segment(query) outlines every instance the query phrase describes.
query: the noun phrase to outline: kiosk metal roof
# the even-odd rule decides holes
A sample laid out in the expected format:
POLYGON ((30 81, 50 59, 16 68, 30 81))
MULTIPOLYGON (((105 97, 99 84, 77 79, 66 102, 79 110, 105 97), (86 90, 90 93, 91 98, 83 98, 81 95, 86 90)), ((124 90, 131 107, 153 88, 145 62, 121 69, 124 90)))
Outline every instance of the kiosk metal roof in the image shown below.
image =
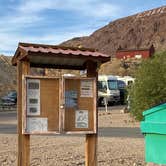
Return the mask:
POLYGON ((13 65, 17 65, 17 61, 20 60, 27 60, 29 61, 31 66, 34 67, 39 67, 65 69, 76 69, 80 70, 86 68, 86 63, 89 59, 90 60, 97 63, 98 64, 104 63, 110 60, 110 56, 99 52, 94 49, 87 48, 71 47, 60 46, 52 45, 37 44, 29 43, 19 43, 17 49, 13 58, 12 59, 12 63, 13 65))

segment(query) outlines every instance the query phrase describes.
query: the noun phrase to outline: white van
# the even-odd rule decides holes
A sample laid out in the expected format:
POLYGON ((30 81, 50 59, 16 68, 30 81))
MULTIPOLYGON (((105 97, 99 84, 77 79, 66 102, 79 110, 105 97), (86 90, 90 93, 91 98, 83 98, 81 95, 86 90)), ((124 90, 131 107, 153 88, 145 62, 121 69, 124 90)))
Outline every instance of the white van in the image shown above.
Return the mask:
POLYGON ((98 105, 110 104, 117 103, 120 101, 120 93, 118 89, 118 84, 117 77, 110 75, 99 75, 98 78, 98 105))

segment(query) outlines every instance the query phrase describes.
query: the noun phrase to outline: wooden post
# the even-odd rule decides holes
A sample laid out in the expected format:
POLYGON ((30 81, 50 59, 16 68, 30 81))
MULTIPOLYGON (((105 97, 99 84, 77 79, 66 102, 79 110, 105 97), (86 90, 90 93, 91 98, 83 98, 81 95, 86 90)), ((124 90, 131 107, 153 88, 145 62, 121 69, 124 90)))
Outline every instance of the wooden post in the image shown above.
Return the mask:
MULTIPOLYGON (((85 151, 85 165, 88 166, 97 166, 97 147, 98 131, 98 111, 96 106, 96 123, 97 133, 95 134, 86 134, 85 151)), ((86 65, 87 69, 87 77, 96 77, 96 81, 98 77, 97 67, 97 64, 91 61, 87 61, 86 65)))
POLYGON ((22 82, 22 76, 29 73, 30 69, 30 65, 29 62, 23 61, 18 61, 17 64, 17 82, 18 86, 17 103, 17 117, 18 125, 17 123, 18 140, 18 161, 17 165, 20 166, 29 166, 30 164, 30 135, 23 135, 22 132, 22 99, 22 89, 23 91, 22 82))

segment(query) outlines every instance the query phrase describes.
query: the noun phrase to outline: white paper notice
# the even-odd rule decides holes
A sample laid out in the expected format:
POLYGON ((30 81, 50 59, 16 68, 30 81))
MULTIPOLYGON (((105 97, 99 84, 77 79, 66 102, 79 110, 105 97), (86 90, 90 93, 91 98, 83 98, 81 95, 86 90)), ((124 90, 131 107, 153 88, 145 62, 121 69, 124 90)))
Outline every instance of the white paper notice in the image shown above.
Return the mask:
POLYGON ((93 81, 91 80, 81 80, 81 95, 79 96, 84 97, 93 97, 93 81))
POLYGON ((31 133, 32 132, 46 132, 48 129, 48 122, 47 118, 27 118, 27 132, 31 133))
POLYGON ((40 80, 38 79, 27 79, 27 115, 40 115, 40 80))
POLYGON ((78 128, 88 128, 88 110, 76 110, 75 123, 75 127, 78 128))
POLYGON ((65 107, 70 108, 78 107, 77 106, 77 101, 78 103, 77 99, 78 101, 77 96, 77 91, 71 90, 67 90, 69 91, 65 91, 65 107))

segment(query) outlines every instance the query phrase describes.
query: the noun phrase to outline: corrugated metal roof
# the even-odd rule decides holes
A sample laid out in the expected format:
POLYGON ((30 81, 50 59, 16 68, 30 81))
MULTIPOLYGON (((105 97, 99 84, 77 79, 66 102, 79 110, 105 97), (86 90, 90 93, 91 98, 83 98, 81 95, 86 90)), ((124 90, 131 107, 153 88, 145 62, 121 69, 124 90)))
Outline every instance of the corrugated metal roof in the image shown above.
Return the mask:
POLYGON ((107 55, 96 51, 92 52, 93 51, 85 51, 87 50, 83 51, 78 49, 79 50, 73 50, 70 48, 66 49, 58 48, 44 47, 38 46, 40 47, 35 47, 31 46, 27 47, 19 45, 21 46, 18 47, 24 50, 28 53, 28 52, 32 52, 49 53, 57 54, 70 55, 68 54, 77 55, 89 56, 100 57, 98 56, 103 57, 111 57, 107 55))
POLYGON ((12 60, 12 63, 13 65, 17 65, 17 60, 20 60, 25 58, 29 59, 30 63, 38 63, 45 64, 47 61, 47 65, 55 63, 55 65, 69 65, 67 64, 78 66, 77 65, 79 64, 81 67, 85 61, 85 59, 90 59, 102 63, 106 62, 110 60, 110 56, 106 54, 101 53, 93 49, 87 48, 68 47, 51 45, 36 44, 28 43, 19 43, 18 47, 14 56, 12 60), (61 59, 64 63, 63 64, 59 64, 61 63, 61 59), (72 60, 73 62, 73 63, 71 62, 72 60), (47 58, 48 56, 48 60, 47 58), (51 60, 50 58, 51 56, 51 60))

